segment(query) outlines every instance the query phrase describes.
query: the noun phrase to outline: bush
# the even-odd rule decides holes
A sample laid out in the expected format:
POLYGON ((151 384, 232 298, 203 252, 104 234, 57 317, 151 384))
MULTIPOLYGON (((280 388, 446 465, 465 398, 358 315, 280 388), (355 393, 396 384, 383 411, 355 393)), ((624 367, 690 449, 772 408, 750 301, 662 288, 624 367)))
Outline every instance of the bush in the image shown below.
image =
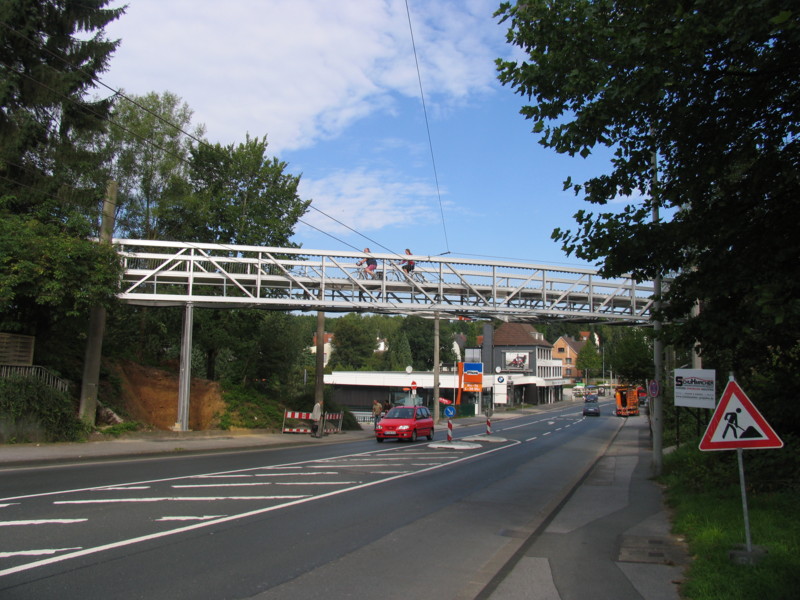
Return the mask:
MULTIPOLYGON (((677 486, 694 493, 712 489, 722 490, 740 485, 736 451, 702 451, 698 450, 699 438, 683 443, 678 449, 665 457, 663 478, 671 486, 677 486)), ((785 446, 780 449, 758 450, 746 450, 743 455, 743 460, 746 484, 749 490, 764 492, 800 490, 800 439, 792 435, 787 435, 782 437, 785 446)))
MULTIPOLYGON (((0 378, 0 420, 4 420, 12 428, 19 424, 30 423, 37 423, 44 432, 45 440, 49 442, 66 441, 80 441, 87 438, 89 427, 79 419, 73 399, 67 394, 53 389, 36 379, 15 376, 7 378, 0 378)), ((27 442, 27 438, 12 441, 27 442)))
POLYGON ((220 427, 225 430, 232 427, 251 428, 280 428, 283 418, 283 411, 281 407, 265 398, 253 389, 242 386, 235 386, 223 391, 223 398, 226 404, 226 412, 220 416, 220 427))
POLYGON ((104 435, 116 437, 120 437, 122 434, 134 432, 141 430, 143 427, 141 423, 134 421, 126 421, 121 423, 115 424, 101 429, 98 431, 104 435))

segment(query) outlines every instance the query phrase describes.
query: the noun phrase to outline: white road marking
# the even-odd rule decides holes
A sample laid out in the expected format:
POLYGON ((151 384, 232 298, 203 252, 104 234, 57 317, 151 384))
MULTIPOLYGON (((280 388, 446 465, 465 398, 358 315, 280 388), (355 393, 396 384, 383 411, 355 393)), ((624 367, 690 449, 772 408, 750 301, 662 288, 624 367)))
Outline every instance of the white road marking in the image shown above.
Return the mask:
POLYGON ((82 547, 69 547, 67 548, 42 549, 7 552, 0 552, 0 558, 10 558, 18 556, 39 556, 52 555, 61 552, 73 551, 82 549, 82 547))
POLYGON ((174 489, 197 488, 207 488, 230 487, 241 487, 264 486, 274 485, 274 482, 243 482, 241 483, 225 483, 203 484, 174 484, 170 487, 174 489))
MULTIPOLYGON (((410 473, 403 473, 351 487, 337 489, 327 493, 311 496, 302 496, 295 500, 288 502, 265 507, 243 513, 222 517, 185 526, 174 529, 122 540, 90 548, 86 548, 65 554, 44 559, 18 566, 0 570, 1 577, 76 558, 166 537, 263 514, 306 503, 390 482, 398 479, 431 471, 513 447, 521 442, 514 443, 489 449, 485 451, 465 456, 448 463, 432 466, 410 473)), ((64 492, 51 492, 28 497, 49 496, 64 492)), ((162 481, 173 481, 181 478, 175 478, 162 479, 162 481)))
POLYGON ((291 476, 295 477, 306 476, 329 475, 335 475, 338 473, 335 471, 308 471, 310 472, 294 473, 263 473, 255 474, 255 477, 286 477, 291 476))
POLYGON ((52 519, 30 520, 4 521, 0 521, 0 527, 9 526, 23 526, 34 525, 57 524, 69 524, 83 522, 87 521, 87 518, 83 518, 79 519, 52 519))
POLYGON ((369 463, 371 464, 348 465, 337 465, 337 469, 358 469, 370 467, 370 468, 391 467, 402 467, 409 466, 405 464, 389 463, 369 463))
POLYGON ((343 482, 278 482, 273 485, 282 486, 302 486, 325 485, 353 485, 363 483, 359 481, 345 481, 343 482))
POLYGON ((206 516, 165 516, 155 520, 161 522, 166 521, 202 521, 219 518, 226 515, 208 515, 206 516))
POLYGON ((62 505, 91 504, 126 503, 143 503, 158 502, 207 501, 234 500, 277 500, 306 498, 309 496, 301 496, 297 495, 291 496, 280 495, 278 496, 229 496, 207 497, 165 497, 131 498, 97 499, 57 501, 53 504, 62 505))

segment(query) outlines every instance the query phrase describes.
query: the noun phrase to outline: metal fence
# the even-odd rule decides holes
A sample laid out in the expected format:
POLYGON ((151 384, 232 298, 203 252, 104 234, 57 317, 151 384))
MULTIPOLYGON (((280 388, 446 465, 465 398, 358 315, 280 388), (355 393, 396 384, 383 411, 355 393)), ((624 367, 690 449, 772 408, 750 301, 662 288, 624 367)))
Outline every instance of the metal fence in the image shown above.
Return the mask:
POLYGON ((65 393, 69 390, 69 382, 57 376, 45 368, 41 366, 0 365, 0 377, 6 378, 16 376, 20 376, 41 381, 52 388, 65 393))

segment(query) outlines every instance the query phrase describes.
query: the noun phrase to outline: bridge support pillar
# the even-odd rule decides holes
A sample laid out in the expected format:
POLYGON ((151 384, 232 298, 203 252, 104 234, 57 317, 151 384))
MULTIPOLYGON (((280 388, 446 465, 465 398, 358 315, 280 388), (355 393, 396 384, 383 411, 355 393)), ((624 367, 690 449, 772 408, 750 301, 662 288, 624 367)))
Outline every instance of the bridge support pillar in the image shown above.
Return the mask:
POLYGON ((193 304, 189 301, 185 307, 183 326, 183 332, 181 348, 179 383, 178 412, 177 421, 173 429, 176 431, 189 431, 189 419, 191 372, 192 340, 193 320, 193 304))

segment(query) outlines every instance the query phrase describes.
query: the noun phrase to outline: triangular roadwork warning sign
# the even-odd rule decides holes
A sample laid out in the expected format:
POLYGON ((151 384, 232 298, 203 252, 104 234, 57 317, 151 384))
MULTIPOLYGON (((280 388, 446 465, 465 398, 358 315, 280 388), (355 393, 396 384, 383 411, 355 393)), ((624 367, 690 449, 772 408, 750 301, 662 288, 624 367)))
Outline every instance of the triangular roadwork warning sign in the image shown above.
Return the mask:
POLYGON ((717 406, 698 448, 705 451, 739 449, 754 449, 781 448, 784 444, 737 383, 731 379, 727 385, 717 406))

